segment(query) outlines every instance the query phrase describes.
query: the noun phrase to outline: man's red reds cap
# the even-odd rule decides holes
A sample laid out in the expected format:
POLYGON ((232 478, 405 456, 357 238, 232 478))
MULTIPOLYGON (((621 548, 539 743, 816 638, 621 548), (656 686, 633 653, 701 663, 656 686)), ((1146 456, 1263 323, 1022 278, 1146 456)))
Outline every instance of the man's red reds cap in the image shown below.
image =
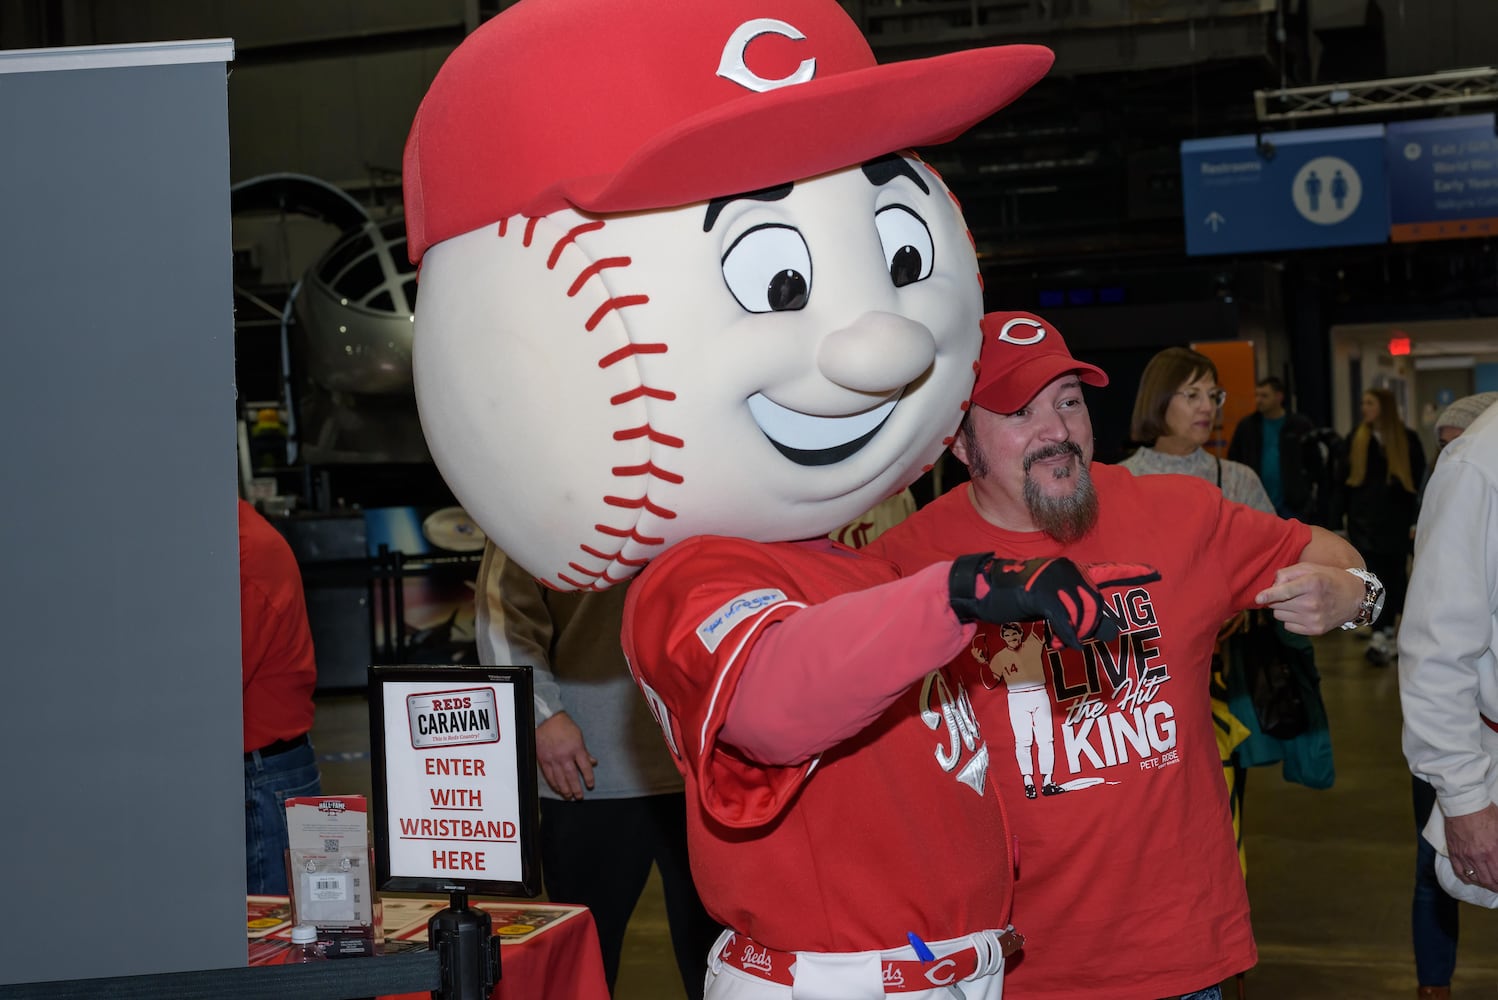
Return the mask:
POLYGON ((878 66, 866 40, 836 0, 521 0, 471 33, 445 61, 418 109, 405 147, 403 177, 409 255, 414 262, 433 244, 517 214, 538 217, 569 205, 586 212, 611 213, 670 208, 771 187, 837 170, 903 149, 946 142, 1015 99, 1046 73, 1054 57, 1046 47, 1027 45, 987 47, 878 66))
POLYGON ((1022 409, 1046 386, 1062 375, 1073 372, 1086 384, 1099 387, 1108 385, 1108 377, 1099 367, 1074 360, 1057 328, 1037 315, 1021 312, 996 312, 985 315, 981 321, 983 339, 979 360, 979 370, 971 402, 996 413, 1009 414, 1022 409))

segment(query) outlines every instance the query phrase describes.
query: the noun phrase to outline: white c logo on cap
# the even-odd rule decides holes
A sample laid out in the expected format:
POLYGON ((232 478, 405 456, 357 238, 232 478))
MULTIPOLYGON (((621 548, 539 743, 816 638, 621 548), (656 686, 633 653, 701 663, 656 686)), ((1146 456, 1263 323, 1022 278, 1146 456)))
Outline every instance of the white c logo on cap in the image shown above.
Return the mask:
POLYGON ((790 76, 774 80, 762 78, 749 69, 744 61, 745 51, 753 40, 763 34, 777 34, 796 41, 804 40, 805 36, 797 29, 783 21, 767 18, 746 21, 734 31, 724 48, 717 73, 721 77, 756 92, 764 92, 785 86, 809 82, 815 74, 815 58, 804 60, 790 76))
POLYGON ((1047 332, 1045 326, 1041 323, 1031 319, 1021 317, 1012 319, 1005 323, 997 336, 998 340, 1021 346, 1028 346, 1042 341, 1045 337, 1047 332), (1030 327, 1034 332, 1026 338, 1011 336, 1010 331, 1017 326, 1030 327))

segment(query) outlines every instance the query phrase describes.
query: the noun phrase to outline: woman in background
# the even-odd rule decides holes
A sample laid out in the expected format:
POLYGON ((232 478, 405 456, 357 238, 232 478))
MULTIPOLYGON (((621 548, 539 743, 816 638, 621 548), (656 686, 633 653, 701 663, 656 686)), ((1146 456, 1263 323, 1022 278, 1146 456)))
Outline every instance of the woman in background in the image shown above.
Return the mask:
POLYGON ((1362 421, 1350 437, 1348 447, 1348 473, 1341 507, 1345 515, 1348 541, 1363 555, 1368 567, 1386 585, 1386 603, 1365 656, 1376 666, 1387 665, 1396 654, 1395 628, 1403 607, 1408 581, 1408 561, 1412 546, 1412 528, 1416 521, 1416 492, 1425 475, 1425 456, 1418 436, 1401 421, 1395 395, 1385 387, 1367 390, 1362 396, 1362 421))
POLYGON ((1131 437, 1143 446, 1120 464, 1136 475, 1170 473, 1191 475, 1216 483, 1228 499, 1274 515, 1275 510, 1256 472, 1242 463, 1217 458, 1202 448, 1213 434, 1226 393, 1218 385, 1217 369, 1209 357, 1187 348, 1173 346, 1155 355, 1143 371, 1131 421, 1131 437))

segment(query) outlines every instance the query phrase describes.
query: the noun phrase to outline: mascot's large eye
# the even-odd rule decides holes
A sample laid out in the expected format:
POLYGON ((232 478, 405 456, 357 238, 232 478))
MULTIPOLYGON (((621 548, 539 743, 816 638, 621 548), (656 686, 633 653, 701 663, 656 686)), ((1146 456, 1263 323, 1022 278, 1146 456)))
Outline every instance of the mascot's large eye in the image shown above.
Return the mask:
POLYGON ((729 290, 745 310, 756 313, 802 309, 807 303, 811 285, 811 264, 809 251, 799 231, 784 225, 761 225, 743 234, 729 247, 721 262, 722 273, 729 290))
POLYGON ((894 285, 900 287, 922 280, 930 276, 933 268, 934 248, 931 235, 923 220, 904 205, 892 205, 876 213, 875 222, 882 244, 889 272, 894 285))

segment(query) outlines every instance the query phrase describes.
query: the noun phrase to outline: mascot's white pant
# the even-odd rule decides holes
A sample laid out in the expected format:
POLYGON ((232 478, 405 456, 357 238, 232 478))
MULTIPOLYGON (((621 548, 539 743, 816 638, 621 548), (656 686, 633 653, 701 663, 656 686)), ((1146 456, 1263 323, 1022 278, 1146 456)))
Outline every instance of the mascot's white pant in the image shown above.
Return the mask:
POLYGON ((882 1000, 887 997, 903 1000, 1001 1000, 1005 949, 1009 931, 985 931, 945 941, 926 943, 934 960, 922 962, 911 946, 891 950, 857 953, 826 953, 804 952, 788 955, 769 952, 728 930, 719 939, 709 959, 704 1000, 882 1000))

